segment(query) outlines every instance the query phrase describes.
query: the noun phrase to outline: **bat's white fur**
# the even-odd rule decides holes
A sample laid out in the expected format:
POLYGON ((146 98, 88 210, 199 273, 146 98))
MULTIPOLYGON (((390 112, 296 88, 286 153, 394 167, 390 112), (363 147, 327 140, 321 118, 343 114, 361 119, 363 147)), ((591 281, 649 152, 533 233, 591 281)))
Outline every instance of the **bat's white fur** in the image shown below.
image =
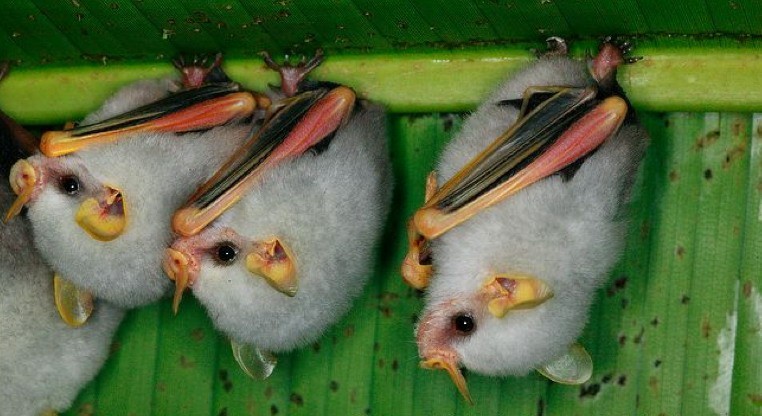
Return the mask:
MULTIPOLYGON (((476 372, 491 375, 522 375, 560 356, 579 336, 587 320, 588 309, 595 291, 605 280, 623 248, 625 225, 620 214, 646 142, 647 133, 640 126, 626 126, 584 162, 571 181, 565 182, 557 175, 537 183, 479 214, 435 240, 432 247, 435 274, 428 289, 425 314, 447 301, 454 301, 466 310, 487 305, 465 305, 463 300, 471 297, 489 277, 504 273, 530 274, 544 280, 553 290, 556 296, 534 309, 512 311, 500 320, 482 310, 474 332, 456 341, 454 346, 464 366, 476 372)), ((495 105, 502 100, 519 98, 528 86, 585 86, 589 78, 585 63, 562 57, 545 57, 515 75, 505 83, 465 122, 462 130, 447 147, 438 165, 440 185, 516 121, 519 112, 512 107, 495 105)))
POLYGON ((296 297, 290 298, 270 287, 263 279, 248 272, 243 257, 229 266, 218 266, 209 257, 203 260, 198 279, 192 288, 194 294, 205 306, 216 327, 237 341, 275 352, 287 351, 315 340, 330 325, 346 312, 352 299, 358 295, 372 270, 374 248, 379 239, 391 196, 391 172, 386 144, 384 113, 379 107, 368 105, 368 109, 354 115, 348 124, 337 133, 327 150, 317 155, 307 153, 268 172, 259 184, 215 223, 213 227, 230 227, 241 235, 254 240, 263 240, 277 235, 295 254, 299 285, 296 297))
MULTIPOLYGON (((128 221, 125 233, 109 243, 92 239, 73 219, 83 198, 66 195, 57 189, 57 181, 53 180, 29 206, 28 215, 33 226, 35 243, 44 257, 54 269, 79 286, 91 291, 97 296, 125 308, 131 308, 158 300, 172 285, 161 270, 162 251, 172 239, 170 223, 172 214, 187 198, 245 139, 251 127, 238 122, 203 132, 179 135, 154 133, 138 134, 111 144, 95 146, 58 159, 79 177, 84 187, 108 185, 121 190, 125 198, 128 221)), ((86 118, 85 123, 96 122, 163 97, 175 86, 170 79, 138 82, 125 87, 104 103, 100 109, 86 118)))
MULTIPOLYGON (((121 310, 104 302, 97 302, 92 316, 85 326, 75 329, 63 323, 54 306, 52 281, 53 271, 45 265, 33 246, 30 229, 25 219, 17 219, 0 227, 0 317, 0 411, 0 415, 35 416, 48 409, 63 411, 69 407, 81 388, 92 379, 107 357, 111 338, 123 315, 121 310)), ((0 203, 8 207, 14 198, 7 186, 0 186, 0 203)))

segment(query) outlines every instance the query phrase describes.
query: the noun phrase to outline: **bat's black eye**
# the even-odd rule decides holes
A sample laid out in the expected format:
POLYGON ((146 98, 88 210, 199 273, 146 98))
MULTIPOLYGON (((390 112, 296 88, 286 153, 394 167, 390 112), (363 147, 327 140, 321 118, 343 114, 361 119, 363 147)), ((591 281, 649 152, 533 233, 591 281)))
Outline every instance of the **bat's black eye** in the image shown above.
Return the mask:
POLYGON ((217 246, 215 256, 218 263, 223 264, 229 264, 233 262, 236 258, 238 253, 238 248, 230 242, 226 242, 220 244, 217 246))
POLYGON ((475 329, 476 325, 473 318, 471 316, 464 314, 458 314, 453 319, 453 325, 456 330, 460 333, 464 335, 469 334, 475 329))
POLYGON ((70 195, 75 195, 79 192, 80 188, 80 184, 77 177, 72 175, 67 176, 60 177, 59 185, 61 190, 66 193, 70 195))

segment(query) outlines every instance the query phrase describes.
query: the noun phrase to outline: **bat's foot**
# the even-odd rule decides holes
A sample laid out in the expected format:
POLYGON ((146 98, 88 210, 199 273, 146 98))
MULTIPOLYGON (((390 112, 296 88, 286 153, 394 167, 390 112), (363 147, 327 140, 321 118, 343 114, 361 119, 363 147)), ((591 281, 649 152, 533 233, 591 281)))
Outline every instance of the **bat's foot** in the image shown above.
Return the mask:
POLYGON ((231 81, 221 68, 222 58, 222 53, 217 53, 211 61, 210 55, 196 56, 187 61, 182 55, 172 61, 174 66, 181 72, 183 87, 187 89, 196 88, 209 83, 223 83, 231 81))
POLYGON ((606 36, 601 41, 600 51, 607 46, 605 45, 610 45, 620 50, 621 58, 624 64, 631 64, 643 59, 643 56, 632 56, 632 52, 635 46, 634 47, 633 39, 621 37, 606 36))
POLYGON ((322 63, 324 57, 322 49, 317 49, 314 56, 308 60, 303 55, 299 62, 295 65, 288 62, 288 56, 286 56, 286 62, 280 65, 275 62, 267 52, 261 52, 261 55, 269 68, 278 72, 281 78, 281 90, 286 96, 291 97, 297 93, 299 85, 302 81, 311 71, 322 63))

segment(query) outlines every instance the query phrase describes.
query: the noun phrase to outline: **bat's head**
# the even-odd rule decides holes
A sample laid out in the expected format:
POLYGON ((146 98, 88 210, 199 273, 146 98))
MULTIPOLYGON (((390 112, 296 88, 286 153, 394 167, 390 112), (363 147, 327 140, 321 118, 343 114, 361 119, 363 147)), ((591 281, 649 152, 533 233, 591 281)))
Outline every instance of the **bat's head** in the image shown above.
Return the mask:
POLYGON ((13 210, 28 206, 28 216, 33 228, 35 244, 51 266, 62 276, 99 297, 123 307, 133 307, 157 300, 170 286, 160 271, 161 256, 156 254, 171 240, 171 230, 169 224, 173 211, 216 167, 245 138, 248 127, 236 126, 177 136, 173 134, 149 134, 55 158, 38 155, 17 162, 11 174, 11 183, 19 197, 13 210))
POLYGON ((336 132, 327 148, 305 153, 264 172, 256 184, 234 205, 198 234, 177 239, 166 253, 164 270, 177 284, 177 301, 186 285, 206 308, 215 325, 234 340, 274 352, 286 351, 313 341, 348 309, 351 300, 359 294, 371 270, 373 246, 379 236, 390 198, 389 165, 385 141, 384 113, 377 107, 356 111, 348 123, 336 132))

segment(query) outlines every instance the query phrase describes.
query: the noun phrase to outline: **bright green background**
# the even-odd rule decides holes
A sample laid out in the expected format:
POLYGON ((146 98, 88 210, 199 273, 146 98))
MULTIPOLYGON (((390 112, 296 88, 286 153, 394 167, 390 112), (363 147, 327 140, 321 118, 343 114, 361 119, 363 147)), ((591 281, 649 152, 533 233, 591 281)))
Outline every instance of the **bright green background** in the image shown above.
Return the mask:
POLYGON ((753 0, 549 0, 377 1, 365 0, 263 1, 36 0, 7 2, 0 13, 0 59, 14 62, 12 73, 0 85, 0 108, 30 124, 58 123, 83 116, 121 85, 138 78, 172 73, 168 60, 179 53, 225 52, 227 72, 248 87, 260 89, 277 80, 254 54, 265 49, 275 56, 309 54, 321 46, 329 57, 313 76, 345 83, 390 108, 391 148, 397 184, 394 205, 370 285, 350 313, 316 344, 282 357, 272 377, 263 383, 250 380, 236 367, 227 342, 215 333, 200 307, 189 299, 176 319, 167 301, 130 313, 116 336, 112 356, 98 378, 83 393, 67 415, 451 415, 455 414, 546 415, 665 415, 762 414, 762 197, 762 116, 752 112, 762 110, 762 4, 753 0), (652 142, 636 186, 627 250, 605 287, 599 291, 583 340, 597 365, 592 380, 579 388, 551 384, 538 376, 498 379, 467 375, 476 406, 463 403, 446 375, 419 369, 412 332, 421 297, 403 285, 397 269, 405 251, 404 221, 421 202, 424 179, 442 147, 462 123, 462 115, 446 113, 470 110, 499 80, 531 58, 530 48, 540 48, 548 35, 566 36, 579 56, 605 34, 635 35, 641 62, 620 70, 619 78, 651 134, 652 142))

